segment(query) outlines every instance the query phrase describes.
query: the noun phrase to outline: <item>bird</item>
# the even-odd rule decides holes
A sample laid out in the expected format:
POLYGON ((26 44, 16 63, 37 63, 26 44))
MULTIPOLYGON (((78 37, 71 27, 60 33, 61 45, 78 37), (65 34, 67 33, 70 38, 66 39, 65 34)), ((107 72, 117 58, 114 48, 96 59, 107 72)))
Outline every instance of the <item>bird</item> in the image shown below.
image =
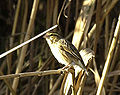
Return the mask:
POLYGON ((50 48, 52 53, 59 63, 66 65, 64 66, 73 65, 77 65, 83 70, 84 70, 87 75, 88 75, 87 69, 86 68, 84 64, 84 62, 79 52, 73 44, 67 40, 61 37, 58 33, 54 32, 49 32, 47 33, 42 37, 45 38, 50 48))

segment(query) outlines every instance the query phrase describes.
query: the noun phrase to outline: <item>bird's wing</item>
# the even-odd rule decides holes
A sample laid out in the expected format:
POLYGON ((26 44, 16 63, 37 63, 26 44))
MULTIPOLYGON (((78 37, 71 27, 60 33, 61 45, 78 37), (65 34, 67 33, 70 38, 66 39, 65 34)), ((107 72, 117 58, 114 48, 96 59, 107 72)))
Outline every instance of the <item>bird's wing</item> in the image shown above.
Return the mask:
POLYGON ((68 41, 64 39, 60 39, 59 42, 63 45, 60 46, 63 51, 65 51, 66 54, 71 57, 79 60, 83 63, 84 63, 82 58, 78 51, 73 44, 68 41))

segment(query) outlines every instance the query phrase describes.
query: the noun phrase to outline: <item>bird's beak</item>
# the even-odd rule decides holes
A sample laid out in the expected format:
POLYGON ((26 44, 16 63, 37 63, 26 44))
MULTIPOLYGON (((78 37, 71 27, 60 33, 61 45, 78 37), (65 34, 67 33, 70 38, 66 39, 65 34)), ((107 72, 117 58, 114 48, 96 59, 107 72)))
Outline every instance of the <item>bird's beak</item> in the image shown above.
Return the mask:
POLYGON ((46 38, 46 35, 44 35, 43 38, 46 38))
POLYGON ((42 37, 45 38, 49 38, 50 37, 49 33, 47 33, 42 37))
POLYGON ((43 37, 43 38, 47 38, 48 36, 46 33, 43 37))

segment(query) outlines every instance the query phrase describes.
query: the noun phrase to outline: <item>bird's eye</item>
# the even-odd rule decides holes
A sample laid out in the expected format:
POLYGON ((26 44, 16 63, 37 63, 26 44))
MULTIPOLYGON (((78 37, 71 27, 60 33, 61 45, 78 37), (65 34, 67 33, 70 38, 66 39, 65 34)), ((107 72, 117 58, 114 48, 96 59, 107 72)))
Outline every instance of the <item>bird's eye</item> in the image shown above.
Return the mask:
POLYGON ((52 36, 51 35, 50 40, 53 40, 54 37, 52 36))

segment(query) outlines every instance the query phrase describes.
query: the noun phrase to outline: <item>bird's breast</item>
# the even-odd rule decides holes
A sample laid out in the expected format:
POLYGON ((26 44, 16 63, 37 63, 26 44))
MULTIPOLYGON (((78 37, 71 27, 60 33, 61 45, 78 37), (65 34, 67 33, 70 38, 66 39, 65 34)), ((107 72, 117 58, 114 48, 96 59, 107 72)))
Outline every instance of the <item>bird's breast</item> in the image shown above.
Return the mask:
POLYGON ((57 46, 54 45, 50 47, 51 51, 56 59, 57 59, 59 63, 66 65, 70 64, 69 63, 69 60, 66 59, 64 55, 63 57, 63 54, 64 52, 61 53, 60 50, 61 49, 57 46))

